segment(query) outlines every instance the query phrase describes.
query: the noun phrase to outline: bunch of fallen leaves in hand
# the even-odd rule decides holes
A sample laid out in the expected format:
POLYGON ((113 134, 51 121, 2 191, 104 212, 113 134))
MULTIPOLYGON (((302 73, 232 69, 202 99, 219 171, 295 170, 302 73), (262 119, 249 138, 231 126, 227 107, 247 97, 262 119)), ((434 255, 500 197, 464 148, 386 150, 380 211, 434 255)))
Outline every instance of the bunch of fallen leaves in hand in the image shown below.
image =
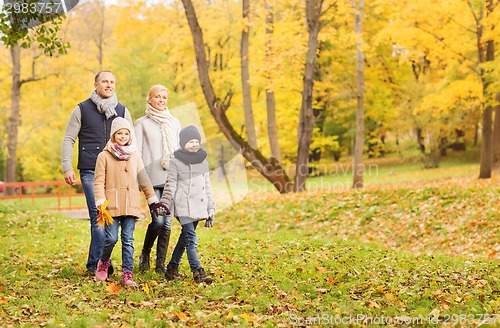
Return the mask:
POLYGON ((98 217, 97 221, 100 226, 104 226, 106 224, 108 225, 113 223, 114 220, 107 210, 108 201, 107 199, 100 205, 99 205, 97 209, 98 213, 98 217))

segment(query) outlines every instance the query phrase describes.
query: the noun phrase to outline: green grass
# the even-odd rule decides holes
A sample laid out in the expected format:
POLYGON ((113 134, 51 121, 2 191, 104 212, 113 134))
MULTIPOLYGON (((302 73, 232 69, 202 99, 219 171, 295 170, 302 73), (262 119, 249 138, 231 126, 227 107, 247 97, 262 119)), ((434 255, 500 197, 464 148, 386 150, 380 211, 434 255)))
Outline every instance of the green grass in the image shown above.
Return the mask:
MULTIPOLYGON (((364 169, 363 180, 365 186, 394 185, 398 184, 411 183, 415 181, 430 181, 470 177, 479 177, 479 149, 472 149, 466 152, 449 152, 448 156, 442 159, 438 168, 428 169, 424 168, 419 158, 419 152, 403 158, 392 155, 385 158, 364 159, 363 164, 364 169)), ((323 160, 318 163, 310 163, 318 170, 307 179, 307 191, 329 191, 350 189, 353 183, 352 160, 344 158, 337 162, 332 162, 328 160, 323 160)), ((251 170, 247 173, 248 191, 276 191, 273 185, 256 172, 251 170)), ((294 167, 289 167, 285 170, 291 177, 294 173, 294 167)))
MULTIPOLYGON (((193 284, 185 257, 180 268, 186 279, 170 283, 154 272, 139 273, 136 267, 134 277, 139 284, 137 289, 119 289, 119 274, 114 274, 106 284, 97 284, 84 268, 89 240, 88 221, 72 219, 26 208, 2 207, 0 215, 0 320, 3 326, 87 327, 108 326, 138 327, 201 326, 319 326, 379 326, 380 320, 393 320, 391 326, 398 320, 410 326, 441 326, 447 323, 453 326, 498 326, 496 315, 500 309, 499 223, 497 206, 498 181, 451 180, 445 182, 413 184, 412 188, 375 186, 362 191, 341 190, 283 195, 250 192, 243 201, 217 214, 214 229, 199 228, 199 254, 202 264, 215 282, 211 285, 193 284)), ((138 222, 135 234, 136 265, 147 224, 144 220, 138 222)), ((119 273, 121 260, 119 243, 112 254, 119 273)), ((179 232, 179 225, 175 223, 169 254, 179 232)))
POLYGON ((17 198, 6 199, 0 200, 0 205, 7 206, 19 206, 28 207, 32 209, 37 209, 41 210, 46 209, 56 209, 61 208, 65 209, 70 208, 82 208, 86 209, 86 202, 84 196, 76 196, 71 198, 71 202, 68 198, 59 198, 55 196, 53 197, 49 196, 40 198, 30 198, 30 195, 23 195, 23 198, 15 197, 17 198))

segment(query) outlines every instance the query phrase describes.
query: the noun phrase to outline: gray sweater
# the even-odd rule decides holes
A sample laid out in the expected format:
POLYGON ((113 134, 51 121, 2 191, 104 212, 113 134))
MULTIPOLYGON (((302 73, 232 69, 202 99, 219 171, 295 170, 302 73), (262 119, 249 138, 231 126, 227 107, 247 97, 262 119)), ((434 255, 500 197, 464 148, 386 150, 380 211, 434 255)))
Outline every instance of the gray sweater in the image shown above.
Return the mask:
MULTIPOLYGON (((74 146, 79 133, 81 128, 81 114, 80 107, 76 106, 73 111, 68 121, 62 145, 62 168, 63 172, 73 169, 73 164, 72 162, 73 158, 74 146)), ((127 108, 125 108, 125 119, 130 122, 131 125, 133 125, 132 119, 130 114, 127 108)), ((131 136, 133 140, 135 140, 135 136, 132 130, 131 136)), ((134 143, 137 141, 133 141, 134 143)))

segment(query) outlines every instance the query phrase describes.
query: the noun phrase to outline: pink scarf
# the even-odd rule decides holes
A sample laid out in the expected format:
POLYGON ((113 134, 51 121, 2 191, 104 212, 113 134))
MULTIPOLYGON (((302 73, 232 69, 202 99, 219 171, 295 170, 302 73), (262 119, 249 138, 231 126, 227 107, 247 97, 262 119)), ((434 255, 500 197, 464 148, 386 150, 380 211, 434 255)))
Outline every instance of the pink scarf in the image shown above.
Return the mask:
POLYGON ((111 139, 107 144, 105 149, 109 151, 116 159, 121 160, 129 160, 130 157, 133 152, 133 150, 131 146, 121 146, 116 143, 111 142, 111 139))

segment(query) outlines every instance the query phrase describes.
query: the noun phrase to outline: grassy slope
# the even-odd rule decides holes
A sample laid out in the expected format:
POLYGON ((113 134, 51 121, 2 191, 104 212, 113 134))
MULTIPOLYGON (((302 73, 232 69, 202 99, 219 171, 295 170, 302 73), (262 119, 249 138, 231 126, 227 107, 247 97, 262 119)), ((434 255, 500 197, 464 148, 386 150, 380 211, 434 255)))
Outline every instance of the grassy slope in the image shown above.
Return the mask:
MULTIPOLYGON (((285 195, 252 192, 240 203, 218 214, 214 229, 199 228, 200 258, 207 271, 216 279, 211 286, 195 285, 189 279, 171 283, 153 272, 134 274, 141 288, 132 291, 120 289, 118 276, 113 276, 108 284, 97 284, 85 272, 84 264, 88 245, 88 222, 60 217, 41 212, 19 211, 3 208, 0 215, 0 322, 6 326, 125 326, 140 327, 182 325, 204 325, 208 326, 249 325, 276 326, 351 323, 356 326, 388 320, 433 326, 437 323, 459 323, 470 326, 493 322, 500 311, 498 193, 498 181, 478 181, 473 177, 395 186, 371 186, 362 191, 338 190, 285 195)), ((137 224, 135 257, 137 261, 147 222, 142 221, 137 224)), ((120 264, 120 250, 118 246, 113 254, 114 263, 120 264)), ((189 270, 185 259, 180 271, 187 275, 189 270)), ((178 234, 178 225, 174 225, 173 240, 178 234)))

